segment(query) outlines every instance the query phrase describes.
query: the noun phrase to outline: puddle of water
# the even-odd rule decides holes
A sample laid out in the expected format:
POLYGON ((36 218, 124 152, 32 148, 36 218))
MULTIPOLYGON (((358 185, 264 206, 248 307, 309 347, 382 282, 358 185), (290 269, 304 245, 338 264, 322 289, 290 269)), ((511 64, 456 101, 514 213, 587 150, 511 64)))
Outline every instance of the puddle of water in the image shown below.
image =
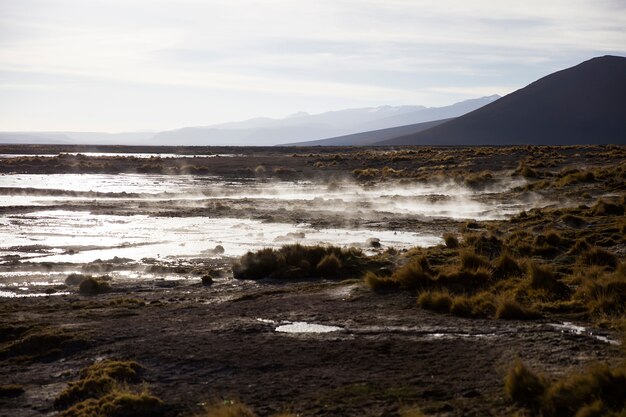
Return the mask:
POLYGON ((328 333, 332 332, 343 331, 344 329, 340 327, 334 326, 323 325, 315 324, 304 322, 292 322, 294 323, 285 324, 277 326, 275 329, 276 332, 285 333, 328 333))
POLYGON ((593 338, 602 342, 607 343, 613 345, 621 345, 620 341, 615 340, 608 337, 604 335, 598 334, 591 329, 584 327, 585 326, 576 325, 570 322, 565 322, 561 323, 551 323, 548 325, 562 332, 562 333, 593 338))

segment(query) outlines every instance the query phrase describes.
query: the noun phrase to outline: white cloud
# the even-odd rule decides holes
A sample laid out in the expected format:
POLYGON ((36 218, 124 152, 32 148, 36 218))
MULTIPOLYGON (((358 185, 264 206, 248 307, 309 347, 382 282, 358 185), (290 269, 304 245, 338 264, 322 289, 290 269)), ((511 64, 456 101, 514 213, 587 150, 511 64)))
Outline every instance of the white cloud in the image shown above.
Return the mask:
MULTIPOLYGON (((255 115, 289 113, 299 110, 319 111, 343 105, 400 104, 442 105, 471 96, 506 92, 520 87, 538 77, 595 55, 626 52, 626 9, 623 2, 604 0, 528 0, 524 2, 476 0, 324 0, 310 1, 288 0, 186 0, 174 2, 161 0, 5 0, 0 3, 0 67, 11 79, 0 79, 5 94, 0 98, 0 130, 30 127, 16 124, 16 120, 32 120, 32 129, 44 129, 49 121, 62 119, 72 129, 71 112, 57 115, 51 107, 45 117, 40 106, 49 105, 49 100, 37 100, 37 89, 49 94, 47 83, 55 84, 61 76, 68 93, 77 102, 91 100, 97 109, 99 83, 137 86, 135 102, 155 106, 147 88, 159 88, 182 100, 176 109, 166 108, 179 114, 180 124, 187 122, 199 100, 184 100, 189 89, 198 88, 207 96, 199 102, 221 109, 195 124, 203 124, 255 115), (266 102, 255 111, 231 100, 245 99, 247 93, 255 97, 251 102, 266 102), (40 78, 36 83, 30 79, 34 74, 40 78), (26 117, 32 107, 32 118, 26 117)), ((150 126, 138 126, 127 112, 117 115, 128 128, 159 128, 163 116, 156 113, 150 126)), ((117 109, 103 107, 111 101, 103 97, 100 112, 114 115, 117 109)), ((94 128, 104 129, 109 121, 94 119, 94 128)))

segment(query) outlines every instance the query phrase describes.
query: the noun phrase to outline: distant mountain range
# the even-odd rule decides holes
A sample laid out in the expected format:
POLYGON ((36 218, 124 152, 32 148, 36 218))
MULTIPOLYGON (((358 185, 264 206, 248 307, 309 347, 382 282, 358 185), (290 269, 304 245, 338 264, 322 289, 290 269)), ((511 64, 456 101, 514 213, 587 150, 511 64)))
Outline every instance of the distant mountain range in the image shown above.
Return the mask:
POLYGON ((573 144, 626 144, 626 57, 604 56, 591 59, 573 67, 551 74, 494 102, 467 114, 425 130, 380 141, 375 145, 487 145, 532 144, 562 145, 573 144))
MULTIPOLYGON (((36 143, 81 144, 162 145, 189 145, 194 146, 229 145, 270 146, 280 144, 319 140, 369 131, 393 128, 404 125, 417 124, 456 117, 481 107, 496 100, 500 96, 490 96, 461 102, 449 106, 428 108, 423 106, 385 106, 334 111, 317 114, 297 113, 282 119, 260 118, 201 127, 188 127, 164 132, 131 132, 111 134, 92 132, 0 132, 0 143, 36 143)), ((416 132, 420 129, 410 128, 374 135, 378 141, 416 132)), ((364 144, 355 137, 353 142, 342 139, 341 141, 351 145, 364 144)))

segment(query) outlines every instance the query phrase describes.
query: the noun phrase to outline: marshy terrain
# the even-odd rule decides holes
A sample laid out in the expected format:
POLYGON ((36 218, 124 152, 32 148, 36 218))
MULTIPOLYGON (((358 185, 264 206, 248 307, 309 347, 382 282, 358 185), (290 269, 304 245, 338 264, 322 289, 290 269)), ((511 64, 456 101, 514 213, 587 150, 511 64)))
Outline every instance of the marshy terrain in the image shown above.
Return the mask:
POLYGON ((0 158, 0 416, 402 416, 576 416, 625 415, 626 366, 622 339, 626 326, 626 146, 517 147, 232 148, 29 146, 1 145, 0 158))

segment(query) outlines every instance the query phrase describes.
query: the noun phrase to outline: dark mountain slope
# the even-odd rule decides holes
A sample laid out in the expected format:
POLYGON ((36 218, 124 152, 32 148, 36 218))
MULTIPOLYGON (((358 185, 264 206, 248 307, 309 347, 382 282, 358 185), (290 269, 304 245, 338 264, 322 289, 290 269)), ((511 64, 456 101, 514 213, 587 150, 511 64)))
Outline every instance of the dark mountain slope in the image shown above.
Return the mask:
POLYGON ((551 74, 525 87, 477 110, 425 131, 380 142, 376 145, 424 144, 457 145, 554 144, 585 144, 626 143, 626 57, 604 56, 586 61, 576 66, 551 74))
POLYGON ((365 146, 373 144, 380 141, 401 136, 408 135, 423 131, 446 122, 453 119, 444 119, 409 125, 389 128, 347 135, 325 139, 287 144, 282 146, 365 146))

